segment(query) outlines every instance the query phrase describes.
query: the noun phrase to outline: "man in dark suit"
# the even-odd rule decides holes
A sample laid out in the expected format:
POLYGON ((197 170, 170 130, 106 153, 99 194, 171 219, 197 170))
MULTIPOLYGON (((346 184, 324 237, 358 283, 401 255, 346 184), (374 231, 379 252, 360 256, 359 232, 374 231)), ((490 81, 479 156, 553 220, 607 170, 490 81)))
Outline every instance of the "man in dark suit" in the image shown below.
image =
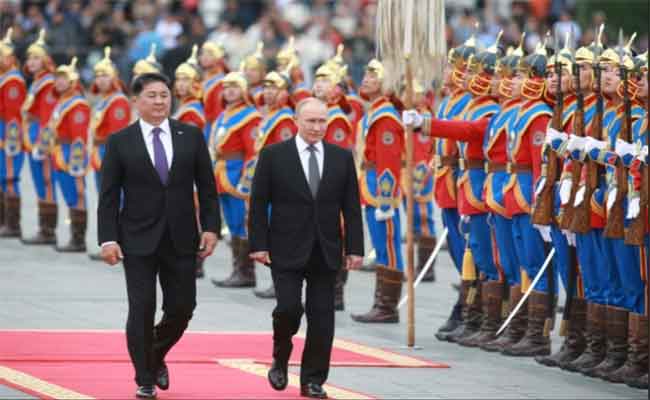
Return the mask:
POLYGON ((132 84, 133 102, 140 117, 138 121, 110 137, 101 170, 102 178, 98 209, 98 236, 103 260, 113 266, 123 259, 129 307, 126 331, 129 353, 136 372, 137 397, 156 397, 155 385, 165 391, 169 386, 169 373, 163 358, 180 338, 192 316, 196 303, 195 269, 197 252, 203 258, 209 256, 215 248, 220 227, 220 218, 215 184, 209 154, 201 132, 198 128, 169 119, 172 97, 169 80, 163 75, 156 73, 146 73, 136 78, 132 84), (154 326, 156 303, 156 279, 158 275, 163 293, 163 318, 154 326), (202 233, 197 230, 193 194, 195 185, 198 191, 200 218, 202 233))
POLYGON ((273 364, 268 375, 271 386, 278 391, 286 388, 288 362, 292 348, 292 337, 298 331, 302 314, 306 312, 308 328, 301 366, 301 394, 308 397, 323 398, 327 396, 322 386, 327 379, 334 332, 334 303, 336 274, 339 268, 355 269, 361 267, 363 252, 363 235, 359 194, 355 166, 352 155, 349 151, 322 141, 327 125, 327 105, 313 97, 302 101, 297 107, 296 118, 299 129, 295 138, 267 147, 261 152, 253 181, 250 204, 249 227, 252 259, 270 266, 277 297, 277 305, 273 313, 273 364), (307 283, 305 310, 301 300, 303 280, 307 283), (341 229, 341 214, 344 220, 343 233, 341 229), (344 266, 342 254, 346 254, 344 266))

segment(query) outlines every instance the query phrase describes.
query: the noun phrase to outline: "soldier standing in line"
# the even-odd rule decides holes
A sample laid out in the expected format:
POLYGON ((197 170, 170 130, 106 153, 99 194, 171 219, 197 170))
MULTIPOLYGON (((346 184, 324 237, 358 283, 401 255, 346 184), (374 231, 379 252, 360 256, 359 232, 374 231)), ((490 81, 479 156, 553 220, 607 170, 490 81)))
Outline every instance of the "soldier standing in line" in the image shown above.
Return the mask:
POLYGON ((0 45, 0 237, 12 238, 21 236, 20 215, 21 202, 19 181, 24 161, 23 144, 23 124, 21 110, 27 91, 25 81, 19 69, 18 61, 14 53, 14 46, 11 39, 12 31, 10 27, 0 45))

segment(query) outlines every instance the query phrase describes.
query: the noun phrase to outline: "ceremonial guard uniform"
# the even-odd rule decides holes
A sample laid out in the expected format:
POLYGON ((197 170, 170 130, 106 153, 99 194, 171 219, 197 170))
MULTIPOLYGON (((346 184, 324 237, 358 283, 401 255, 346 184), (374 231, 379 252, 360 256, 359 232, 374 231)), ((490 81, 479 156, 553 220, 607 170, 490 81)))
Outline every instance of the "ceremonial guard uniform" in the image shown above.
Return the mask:
POLYGON ((302 100, 311 96, 310 91, 304 80, 304 75, 300 65, 300 60, 294 45, 294 37, 291 35, 286 46, 277 53, 276 58, 277 66, 276 71, 285 71, 291 83, 290 99, 293 104, 296 105, 302 100))
POLYGON ((207 142, 213 133, 215 122, 222 112, 224 107, 221 96, 223 88, 222 80, 227 70, 224 58, 225 52, 222 46, 213 42, 207 41, 201 46, 199 60, 204 72, 202 93, 203 91, 203 103, 206 122, 204 130, 204 136, 207 142))
MULTIPOLYGON (((315 81, 312 89, 313 95, 326 103, 328 107, 326 132, 324 138, 326 142, 336 145, 354 152, 354 132, 353 127, 346 114, 340 106, 341 101, 345 101, 345 93, 342 86, 344 84, 343 80, 347 72, 347 68, 332 60, 330 60, 318 68, 315 74, 315 81)), ((335 310, 339 311, 344 310, 344 287, 348 277, 348 270, 343 266, 338 271, 335 286, 335 310)), ((343 221, 340 228, 343 229, 343 221)))
POLYGON ((266 74, 266 65, 263 54, 263 50, 264 46, 262 42, 259 42, 254 53, 245 57, 240 66, 240 70, 244 75, 247 81, 248 89, 248 94, 254 106, 259 109, 264 105, 263 94, 263 80, 266 74))
MULTIPOLYGON (((577 147, 573 148, 569 147, 570 139, 577 139, 574 125, 568 125, 568 130, 572 135, 556 135, 551 129, 547 134, 546 141, 559 156, 565 158, 565 169, 572 164, 577 163, 581 165, 580 177, 578 181, 573 204, 575 215, 569 226, 571 233, 575 234, 576 248, 579 266, 579 280, 582 284, 586 306, 586 315, 584 323, 580 314, 580 299, 573 303, 574 313, 570 316, 569 329, 565 343, 568 354, 557 360, 557 365, 564 369, 575 370, 582 365, 596 365, 603 358, 604 344, 604 313, 606 301, 605 282, 601 278, 605 269, 600 243, 604 223, 601 214, 602 207, 595 201, 598 197, 585 198, 585 193, 590 177, 588 171, 590 167, 585 161, 585 151, 577 147)), ((595 77, 593 66, 596 55, 602 53, 602 46, 599 39, 594 45, 579 48, 574 56, 580 72, 580 90, 585 94, 582 121, 585 135, 599 135, 595 127, 599 100, 597 94, 593 92, 595 77)), ((595 187, 604 185, 604 178, 595 175, 595 187)), ((555 360, 547 356, 544 360, 545 365, 555 366, 555 360)))
POLYGON ((62 81, 66 81, 66 88, 60 92, 57 91, 58 101, 46 129, 50 129, 55 138, 55 144, 51 153, 57 184, 69 209, 71 236, 68 244, 64 246, 57 246, 57 251, 66 252, 86 252, 85 236, 87 227, 87 213, 85 180, 88 164, 87 144, 91 110, 89 105, 83 96, 76 65, 77 60, 74 56, 70 64, 59 66, 56 71, 56 91, 62 81))
POLYGON ((231 72, 222 79, 225 109, 215 122, 214 133, 210 138, 209 149, 216 163, 214 171, 222 210, 231 235, 231 244, 233 263, 233 271, 227 279, 220 281, 212 280, 215 285, 221 287, 252 287, 256 286, 254 263, 249 257, 250 248, 247 231, 247 204, 250 194, 255 158, 255 146, 260 122, 262 117, 248 97, 248 89, 245 77, 241 72, 231 72), (235 99, 228 98, 229 91, 235 88, 239 90, 239 96, 235 99))
MULTIPOLYGON (((290 139, 297 134, 298 128, 294 119, 294 112, 290 105, 290 94, 291 83, 290 79, 286 74, 279 72, 271 71, 264 77, 264 94, 265 114, 259 125, 259 129, 258 136, 256 140, 255 149, 257 155, 265 147, 275 143, 290 139)), ((266 289, 253 291, 257 297, 268 299, 275 298, 275 289, 272 282, 271 286, 266 289)), ((254 174, 255 158, 247 167, 247 171, 246 176, 251 180, 254 174)))
POLYGON ((24 129, 23 142, 24 151, 29 155, 30 168, 38 200, 38 210, 39 230, 34 237, 22 240, 24 244, 56 244, 57 206, 53 178, 53 168, 50 153, 54 140, 53 132, 45 127, 57 102, 53 92, 54 78, 52 74, 54 66, 45 43, 45 31, 41 30, 36 41, 27 48, 27 69, 33 76, 33 80, 22 108, 24 129))
MULTIPOLYGON (((506 210, 512 217, 514 237, 518 260, 523 267, 522 274, 522 291, 528 290, 529 280, 537 275, 545 259, 545 245, 539 231, 533 227, 531 220, 532 206, 535 200, 534 195, 535 184, 541 175, 542 147, 552 112, 542 98, 544 90, 547 59, 545 47, 540 42, 534 53, 522 59, 514 83, 513 91, 522 98, 522 103, 512 129, 509 133, 508 150, 509 162, 508 167, 511 173, 510 180, 504 187, 506 210)), ((517 343, 504 349, 502 354, 514 356, 550 355, 550 341, 551 317, 555 314, 552 308, 555 291, 550 287, 547 270, 539 281, 528 299, 528 325, 523 338, 517 343)))
POLYGON ((368 63, 362 84, 361 93, 369 100, 369 108, 361 122, 363 131, 363 147, 362 170, 360 176, 361 203, 365 206, 366 220, 372 243, 376 253, 376 283, 373 307, 367 314, 352 314, 353 319, 358 322, 399 322, 397 304, 401 296, 404 263, 402 258, 399 209, 401 200, 400 179, 404 146, 404 130, 396 108, 382 93, 382 84, 385 77, 383 65, 374 58, 368 63))
MULTIPOLYGON (((609 114, 605 118, 603 136, 607 141, 598 143, 593 141, 585 146, 589 158, 605 165, 607 187, 604 198, 606 222, 602 240, 603 255, 607 263, 606 286, 608 290, 607 304, 605 314, 607 343, 604 359, 596 365, 583 368, 581 372, 589 376, 605 378, 611 373, 622 366, 627 357, 627 344, 629 311, 642 310, 642 300, 644 296, 644 287, 639 270, 638 247, 626 244, 624 238, 626 199, 622 199, 622 204, 617 204, 619 194, 628 183, 627 176, 620 176, 618 168, 624 168, 617 160, 616 148, 624 147, 626 143, 622 138, 626 134, 624 124, 626 114, 623 102, 625 98, 633 101, 636 93, 632 91, 625 93, 619 74, 620 69, 624 68, 630 71, 635 67, 628 44, 624 49, 607 49, 600 57, 600 64, 604 66, 603 92, 611 99, 609 114), (616 212, 620 206, 622 214, 616 212)), ((644 111, 638 104, 633 102, 630 115, 632 123, 636 120, 644 117, 644 111)), ((636 84, 632 81, 628 81, 631 90, 636 84)))
POLYGON ((23 122, 21 108, 26 97, 26 84, 18 66, 18 62, 14 52, 14 46, 11 40, 12 30, 10 27, 0 45, 0 105, 0 237, 21 237, 20 214, 20 191, 19 182, 24 160, 23 145, 23 122))
POLYGON ((101 185, 101 165, 106 150, 105 146, 110 135, 130 125, 131 117, 129 101, 124 92, 124 87, 119 78, 118 72, 110 57, 110 47, 106 47, 104 58, 94 66, 95 80, 90 89, 91 93, 99 95, 99 100, 93 108, 93 113, 90 127, 90 131, 93 136, 93 147, 90 153, 90 163, 95 173, 95 181, 98 192, 101 185), (110 84, 106 87, 98 81, 104 79, 110 80, 110 84))

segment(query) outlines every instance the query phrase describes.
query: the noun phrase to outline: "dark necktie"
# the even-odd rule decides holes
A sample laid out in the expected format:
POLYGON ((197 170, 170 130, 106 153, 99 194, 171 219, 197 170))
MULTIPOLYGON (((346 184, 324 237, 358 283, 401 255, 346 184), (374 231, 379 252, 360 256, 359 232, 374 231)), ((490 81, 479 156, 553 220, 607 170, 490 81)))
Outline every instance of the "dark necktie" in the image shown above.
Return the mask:
POLYGON ((163 132, 161 128, 157 127, 152 129, 153 139, 154 161, 155 168, 163 184, 167 184, 168 176, 169 171, 167 158, 164 147, 160 138, 160 134, 163 132))
POLYGON ((309 145, 307 149, 310 153, 308 165, 309 165, 309 169, 308 173, 309 179, 309 186, 312 194, 315 199, 317 194, 320 181, 320 175, 316 155, 317 149, 313 144, 309 145))

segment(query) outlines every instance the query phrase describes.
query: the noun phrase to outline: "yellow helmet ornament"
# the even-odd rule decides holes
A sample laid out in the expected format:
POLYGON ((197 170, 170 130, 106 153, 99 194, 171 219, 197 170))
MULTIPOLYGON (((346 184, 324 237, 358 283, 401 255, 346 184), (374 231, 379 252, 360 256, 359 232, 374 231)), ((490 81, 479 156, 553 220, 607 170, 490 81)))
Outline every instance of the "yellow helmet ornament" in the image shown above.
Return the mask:
POLYGON ((110 58, 111 52, 111 47, 107 45, 104 49, 104 55, 103 59, 96 63, 93 68, 95 76, 106 75, 114 78, 118 76, 117 70, 114 64, 110 58))
POLYGON ((276 59, 279 69, 289 69, 287 68, 290 64, 293 68, 293 66, 299 66, 299 59, 295 47, 295 40, 293 36, 290 36, 287 44, 284 48, 280 50, 276 56, 276 59))
POLYGON ((253 69, 257 69, 262 70, 266 69, 266 65, 264 61, 263 51, 264 47, 264 43, 260 41, 257 45, 256 49, 254 53, 249 55, 244 58, 240 65, 240 70, 243 71, 250 68, 253 69))
POLYGON ((162 72, 162 67, 157 60, 155 55, 157 46, 154 42, 150 48, 149 55, 145 58, 137 61, 133 68, 133 75, 136 76, 146 73, 158 73, 162 72))
POLYGON ((49 56, 49 50, 46 44, 45 39, 46 33, 45 29, 41 29, 38 35, 37 40, 28 47, 26 52, 27 56, 34 55, 38 56, 45 57, 49 56))
POLYGON ((7 31, 4 37, 0 43, 0 56, 5 57, 6 57, 10 56, 14 54, 14 45, 11 38, 13 33, 13 28, 10 27, 7 31))
POLYGON ((211 41, 207 41, 202 44, 201 48, 201 52, 208 52, 214 57, 218 59, 223 59, 225 55, 225 51, 223 47, 219 44, 211 41))
POLYGON ((70 82, 75 82, 79 80, 79 74, 76 68, 78 59, 75 55, 71 60, 70 64, 66 65, 61 65, 55 70, 56 75, 62 75, 66 77, 70 82))
POLYGON ((197 57, 198 53, 198 46, 194 45, 192 48, 191 54, 189 58, 178 66, 175 71, 175 78, 183 77, 187 77, 193 80, 199 81, 201 78, 201 73, 197 57))

